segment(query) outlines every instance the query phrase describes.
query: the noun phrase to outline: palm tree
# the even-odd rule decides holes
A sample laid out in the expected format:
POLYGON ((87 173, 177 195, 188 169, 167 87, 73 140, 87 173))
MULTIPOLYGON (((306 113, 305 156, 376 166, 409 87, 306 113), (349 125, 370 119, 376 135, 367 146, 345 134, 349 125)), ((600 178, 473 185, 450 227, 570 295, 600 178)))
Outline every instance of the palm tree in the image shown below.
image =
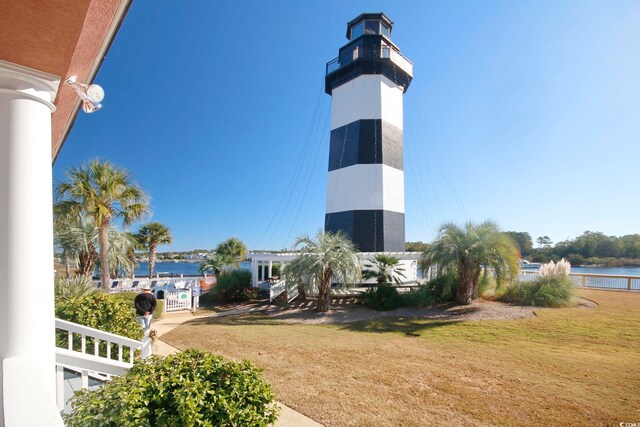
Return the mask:
POLYGON ((154 270, 156 258, 157 246, 161 244, 172 244, 172 238, 170 229, 164 225, 158 222, 151 222, 140 227, 137 235, 137 239, 145 248, 149 253, 149 278, 152 278, 154 270))
POLYGON ((365 279, 376 278, 378 285, 382 286, 394 282, 399 285, 403 283, 400 277, 406 278, 404 273, 404 269, 400 264, 399 259, 389 255, 377 254, 372 262, 371 260, 367 266, 366 264, 367 269, 363 271, 363 276, 365 279))
POLYGON ((130 276, 133 280, 135 274, 135 270, 136 262, 135 263, 136 250, 141 250, 145 248, 138 239, 137 233, 127 232, 128 237, 131 239, 131 245, 127 249, 126 258, 127 256, 127 261, 129 265, 129 270, 130 276))
POLYGON ((456 301, 461 304, 469 304, 473 299, 477 298, 479 278, 484 265, 490 267, 495 271, 497 286, 501 286, 505 279, 513 277, 517 274, 518 268, 519 252, 509 237, 501 232, 498 226, 493 221, 486 221, 478 225, 468 222, 462 228, 452 223, 445 224, 440 228, 438 238, 424 254, 423 264, 427 266, 438 265, 438 275, 445 273, 451 273, 455 275, 458 286, 456 301))
POLYGON ((84 276, 92 274, 96 263, 98 254, 95 245, 96 230, 92 222, 79 215, 68 215, 56 204, 54 207, 54 243, 61 251, 65 261, 66 275, 68 280, 71 277, 69 264, 72 260, 77 267, 75 273, 84 276))
POLYGON ((235 260, 226 254, 222 254, 215 252, 212 255, 207 257, 200 265, 200 269, 201 273, 210 272, 217 276, 218 276, 225 267, 229 265, 234 264, 235 260))
POLYGON ((284 268, 283 273, 288 283, 290 281, 296 284, 298 292, 298 301, 305 302, 307 298, 307 290, 313 288, 314 277, 313 273, 308 270, 305 262, 295 262, 295 260, 292 262, 287 264, 284 268))
POLYGON ((300 255, 289 264, 289 268, 300 272, 307 271, 314 279, 318 287, 318 303, 317 310, 323 312, 330 309, 330 297, 332 280, 334 277, 345 284, 358 282, 361 275, 359 263, 355 253, 355 247, 349 238, 341 232, 335 233, 319 231, 313 239, 306 235, 299 237, 294 244, 295 249, 300 247, 300 255))
POLYGON ((233 260, 233 264, 237 265, 237 261, 240 260, 245 259, 247 254, 247 249, 244 243, 239 239, 235 237, 232 237, 217 245, 215 252, 221 255, 224 255, 233 260))
POLYGON ((98 230, 98 235, 101 285, 104 291, 109 289, 109 250, 108 227, 114 220, 121 220, 125 227, 140 219, 148 212, 148 197, 138 186, 133 183, 128 172, 112 165, 106 161, 94 160, 87 165, 69 169, 66 174, 67 181, 57 185, 56 192, 60 209, 68 214, 74 213, 83 215, 92 220, 98 230))
MULTIPOLYGON (((110 274, 111 278, 117 278, 121 272, 123 276, 133 274, 132 265, 130 261, 130 251, 137 246, 137 242, 135 238, 131 237, 130 233, 121 231, 110 225, 108 232, 109 248, 109 260, 110 274)), ((98 236, 96 232, 96 241, 98 236)))

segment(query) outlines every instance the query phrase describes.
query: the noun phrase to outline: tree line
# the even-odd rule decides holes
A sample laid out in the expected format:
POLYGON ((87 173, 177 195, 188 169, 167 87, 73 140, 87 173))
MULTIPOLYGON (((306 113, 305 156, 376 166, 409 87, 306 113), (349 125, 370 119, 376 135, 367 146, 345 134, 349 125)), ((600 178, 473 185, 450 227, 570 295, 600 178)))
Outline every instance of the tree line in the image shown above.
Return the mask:
MULTIPOLYGON (((575 238, 554 243, 548 236, 538 236, 534 242, 531 235, 527 232, 506 231, 502 233, 509 237, 519 250, 521 257, 533 262, 547 262, 552 261, 556 262, 565 257, 572 265, 640 266, 640 234, 632 234, 621 236, 608 236, 601 232, 586 231, 581 235, 575 238)), ((406 250, 413 252, 425 252, 430 248, 431 244, 420 241, 406 243, 406 250)))
POLYGON ((554 244, 547 235, 536 238, 536 248, 528 232, 504 232, 511 238, 518 247, 523 258, 537 262, 557 261, 563 258, 567 259, 572 265, 589 265, 598 264, 610 266, 623 265, 640 265, 640 234, 633 234, 621 236, 608 236, 601 232, 586 231, 581 235, 573 239, 565 240, 554 244))

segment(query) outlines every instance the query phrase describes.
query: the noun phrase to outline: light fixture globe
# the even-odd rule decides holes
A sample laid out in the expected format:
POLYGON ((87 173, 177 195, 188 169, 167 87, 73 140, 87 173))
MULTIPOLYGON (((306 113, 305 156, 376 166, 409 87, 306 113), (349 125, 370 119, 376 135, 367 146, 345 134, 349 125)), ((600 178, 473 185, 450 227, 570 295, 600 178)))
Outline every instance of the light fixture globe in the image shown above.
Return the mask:
POLYGON ((96 84, 92 84, 90 85, 89 85, 86 91, 86 95, 89 100, 94 103, 99 103, 104 99, 105 93, 102 87, 96 84))

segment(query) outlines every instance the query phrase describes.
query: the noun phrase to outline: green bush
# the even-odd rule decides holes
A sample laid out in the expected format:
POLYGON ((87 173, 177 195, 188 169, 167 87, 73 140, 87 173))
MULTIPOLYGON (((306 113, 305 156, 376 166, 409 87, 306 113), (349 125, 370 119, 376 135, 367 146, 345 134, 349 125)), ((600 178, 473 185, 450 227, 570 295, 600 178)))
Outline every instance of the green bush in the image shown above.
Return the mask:
POLYGON ((187 350, 172 356, 164 357, 153 356, 145 361, 138 361, 126 375, 115 379, 95 391, 83 390, 75 395, 71 401, 73 412, 63 417, 68 427, 93 426, 97 427, 118 426, 126 427, 161 426, 267 426, 276 421, 279 409, 274 405, 274 395, 269 385, 261 376, 261 371, 247 361, 237 362, 227 362, 221 357, 197 350, 187 350))
POLYGON ((443 275, 431 280, 425 284, 412 289, 408 292, 401 295, 404 306, 417 307, 427 307, 446 302, 454 301, 457 288, 455 277, 451 275, 443 275))
POLYGON ((213 295, 210 297, 217 301, 227 302, 236 301, 245 301, 249 299, 245 290, 251 287, 251 272, 244 269, 234 269, 221 272, 217 277, 217 282, 210 292, 213 295))
MULTIPOLYGON (((107 294, 99 292, 75 298, 56 297, 55 312, 57 318, 137 340, 141 340, 144 332, 136 320, 133 304, 120 294, 107 294)), ((56 346, 64 348, 68 346, 69 334, 62 331, 56 331, 56 346)), ((78 352, 81 347, 81 340, 79 335, 73 333, 72 340, 72 348, 78 352)), ((107 352, 107 342, 101 341, 98 347, 98 354, 106 358, 107 352)), ((86 349, 89 354, 93 354, 94 344, 94 338, 88 337, 86 341, 86 349)), ((111 359, 117 359, 118 355, 117 344, 111 344, 111 359)), ((126 360, 129 356, 129 349, 124 349, 123 356, 126 360)))
POLYGON ((396 289, 388 285, 381 285, 374 288, 369 288, 363 297, 364 304, 373 309, 380 311, 394 310, 402 306, 402 299, 396 289))
POLYGON ((138 340, 143 337, 143 330, 136 320, 133 304, 120 294, 107 294, 100 292, 73 299, 64 299, 58 298, 56 302, 55 313, 58 318, 119 335, 138 340))
POLYGON ((54 292, 56 300, 68 300, 82 297, 100 292, 96 285, 89 276, 79 275, 69 279, 59 276, 55 276, 54 281, 54 292))
POLYGON ((532 282, 521 282, 507 288, 499 299, 506 302, 541 307, 565 307, 571 304, 574 288, 573 284, 567 276, 553 276, 551 277, 542 277, 532 282))

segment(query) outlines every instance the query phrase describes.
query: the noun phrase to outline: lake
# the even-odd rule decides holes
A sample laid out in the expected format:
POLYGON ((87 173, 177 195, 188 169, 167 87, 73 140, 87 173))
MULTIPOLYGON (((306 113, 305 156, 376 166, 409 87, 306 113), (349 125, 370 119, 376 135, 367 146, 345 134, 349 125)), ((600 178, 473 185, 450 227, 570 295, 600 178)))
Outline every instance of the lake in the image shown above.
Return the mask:
MULTIPOLYGON (((163 262, 155 262, 155 273, 161 274, 163 273, 167 273, 171 275, 179 275, 181 274, 191 276, 202 276, 199 270, 200 262, 163 262)), ((148 276, 148 262, 139 262, 135 272, 135 276, 148 276)), ((246 269, 250 269, 250 262, 241 262, 239 267, 246 269)))
MULTIPOLYGON (((154 270, 158 273, 166 273, 178 275, 180 274, 187 275, 201 275, 199 271, 200 262, 157 262, 154 270)), ((572 267, 571 272, 582 274, 602 274, 613 275, 640 276, 640 267, 572 267)), ((144 276, 148 274, 148 262, 140 262, 138 267, 135 272, 136 276, 144 276)), ((241 268, 250 269, 250 262, 240 262, 241 268)))

